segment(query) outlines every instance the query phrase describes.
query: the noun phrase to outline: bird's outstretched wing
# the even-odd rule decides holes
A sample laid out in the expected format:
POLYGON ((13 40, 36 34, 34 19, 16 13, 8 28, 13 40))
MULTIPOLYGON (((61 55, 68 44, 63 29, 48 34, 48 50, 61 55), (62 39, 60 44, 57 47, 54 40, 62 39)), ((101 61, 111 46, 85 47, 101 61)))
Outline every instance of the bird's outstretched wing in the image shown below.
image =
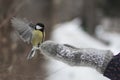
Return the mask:
POLYGON ((19 35, 21 39, 25 42, 26 42, 30 43, 32 38, 32 34, 33 26, 29 26, 32 25, 28 22, 24 20, 17 18, 15 18, 15 17, 11 19, 12 26, 13 26, 16 31, 19 35))

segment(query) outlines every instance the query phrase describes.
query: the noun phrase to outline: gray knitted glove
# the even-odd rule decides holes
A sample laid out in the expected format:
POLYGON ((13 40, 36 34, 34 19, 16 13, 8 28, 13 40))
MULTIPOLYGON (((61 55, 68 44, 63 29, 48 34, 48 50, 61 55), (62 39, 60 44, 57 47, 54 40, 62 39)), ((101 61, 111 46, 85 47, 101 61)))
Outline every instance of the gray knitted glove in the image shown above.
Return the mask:
POLYGON ((46 41, 42 43, 40 47, 41 50, 43 55, 47 55, 46 56, 54 58, 60 61, 62 61, 70 65, 77 66, 88 66, 94 68, 98 71, 102 73, 103 73, 107 66, 109 62, 112 58, 113 57, 113 53, 111 51, 107 50, 101 50, 89 48, 77 48, 70 45, 64 44, 59 44, 52 41, 46 41))

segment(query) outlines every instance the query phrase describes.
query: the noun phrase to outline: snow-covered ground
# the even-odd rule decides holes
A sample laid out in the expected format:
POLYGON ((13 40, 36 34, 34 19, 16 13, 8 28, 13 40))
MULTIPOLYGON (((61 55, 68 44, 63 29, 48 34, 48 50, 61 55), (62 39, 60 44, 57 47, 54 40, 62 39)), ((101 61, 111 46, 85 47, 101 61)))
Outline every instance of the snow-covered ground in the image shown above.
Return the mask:
MULTIPOLYGON (((105 33, 100 33, 102 32, 98 30, 97 32, 97 36, 98 34, 99 38, 102 38, 110 42, 112 44, 109 46, 107 46, 94 38, 89 35, 85 32, 79 27, 80 25, 80 20, 78 19, 74 19, 74 20, 60 24, 59 24, 55 26, 56 28, 53 32, 52 36, 52 40, 55 40, 53 41, 63 44, 63 43, 67 44, 65 43, 81 48, 90 48, 105 49, 109 49, 114 52, 115 55, 116 53, 117 52, 120 45, 118 46, 117 42, 120 40, 114 39, 116 40, 111 39, 115 37, 114 35, 114 37, 110 37, 112 35, 106 33, 106 36, 104 35, 105 33), (108 38, 108 34, 109 36, 109 40, 108 38)), ((58 61, 54 60, 50 60, 47 66, 49 76, 45 79, 50 80, 109 80, 109 79, 105 77, 94 69, 87 67, 78 67, 74 66, 74 68, 72 65, 72 67, 68 65, 58 61)), ((116 38, 117 38, 120 36, 118 35, 116 38)))
POLYGON ((99 38, 104 41, 109 42, 109 47, 108 45, 109 48, 115 55, 119 53, 120 52, 119 48, 120 50, 120 34, 115 32, 109 32, 104 30, 102 25, 99 25, 96 30, 96 34, 98 37, 99 38))

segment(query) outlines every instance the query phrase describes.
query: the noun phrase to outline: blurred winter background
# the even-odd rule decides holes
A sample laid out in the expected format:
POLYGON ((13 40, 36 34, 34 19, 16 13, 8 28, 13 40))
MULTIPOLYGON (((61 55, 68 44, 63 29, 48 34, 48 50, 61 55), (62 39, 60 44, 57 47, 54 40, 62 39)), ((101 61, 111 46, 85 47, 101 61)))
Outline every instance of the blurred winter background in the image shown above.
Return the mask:
POLYGON ((29 51, 32 45, 26 44, 18 38, 13 29, 10 22, 10 19, 14 16, 22 18, 25 18, 34 23, 41 22, 45 24, 46 28, 46 40, 54 40, 55 42, 62 43, 66 43, 81 48, 95 48, 100 49, 111 50, 115 55, 119 53, 120 45, 120 0, 0 0, 0 80, 109 80, 109 79, 105 77, 94 69, 87 67, 80 67, 72 66, 72 67, 68 65, 58 61, 50 59, 48 59, 41 54, 37 54, 33 59, 29 60, 26 59, 27 54, 29 51))

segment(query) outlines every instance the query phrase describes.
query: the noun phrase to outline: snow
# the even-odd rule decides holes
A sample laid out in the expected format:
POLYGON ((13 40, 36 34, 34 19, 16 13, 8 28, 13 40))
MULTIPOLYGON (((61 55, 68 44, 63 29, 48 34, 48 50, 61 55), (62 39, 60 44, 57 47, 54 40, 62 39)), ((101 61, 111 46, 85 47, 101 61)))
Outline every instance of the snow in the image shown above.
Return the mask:
POLYGON ((73 21, 64 23, 63 24, 59 24, 54 27, 57 27, 57 30, 56 28, 54 32, 53 30, 53 34, 52 39, 57 42, 60 43, 67 43, 77 47, 81 47, 86 48, 86 47, 90 48, 88 47, 94 48, 103 49, 108 47, 106 46, 102 43, 98 41, 92 37, 82 30, 83 29, 79 27, 81 21, 78 19, 74 19, 73 21))
POLYGON ((99 73, 94 69, 86 67, 78 67, 72 66, 72 67, 61 62, 55 60, 51 60, 48 66, 49 71, 49 75, 51 75, 45 79, 50 80, 110 80, 102 76, 103 75, 99 73))
POLYGON ((108 47, 110 47, 108 48, 112 50, 110 51, 113 51, 115 55, 119 53, 120 45, 120 33, 113 32, 109 32, 104 30, 102 25, 99 25, 96 30, 96 34, 98 37, 99 38, 102 40, 103 40, 110 43, 108 47))
MULTIPOLYGON (((104 33, 106 32, 102 30, 98 27, 97 31, 96 29, 96 35, 97 33, 98 37, 111 43, 110 44, 109 46, 108 46, 99 41, 92 37, 88 34, 81 29, 83 28, 80 28, 81 21, 79 19, 75 19, 69 22, 62 23, 55 26, 56 29, 54 30, 52 34, 52 38, 50 38, 56 42, 63 44, 66 43, 64 44, 68 44, 81 48, 92 48, 108 50, 109 49, 114 52, 114 54, 118 53, 118 51, 120 47, 120 41, 119 43, 120 38, 119 34, 104 33)), ((49 63, 47 65, 48 72, 49 76, 45 79, 48 80, 111 80, 105 77, 94 69, 87 67, 82 67, 70 66, 66 64, 65 63, 50 59, 49 63)))

